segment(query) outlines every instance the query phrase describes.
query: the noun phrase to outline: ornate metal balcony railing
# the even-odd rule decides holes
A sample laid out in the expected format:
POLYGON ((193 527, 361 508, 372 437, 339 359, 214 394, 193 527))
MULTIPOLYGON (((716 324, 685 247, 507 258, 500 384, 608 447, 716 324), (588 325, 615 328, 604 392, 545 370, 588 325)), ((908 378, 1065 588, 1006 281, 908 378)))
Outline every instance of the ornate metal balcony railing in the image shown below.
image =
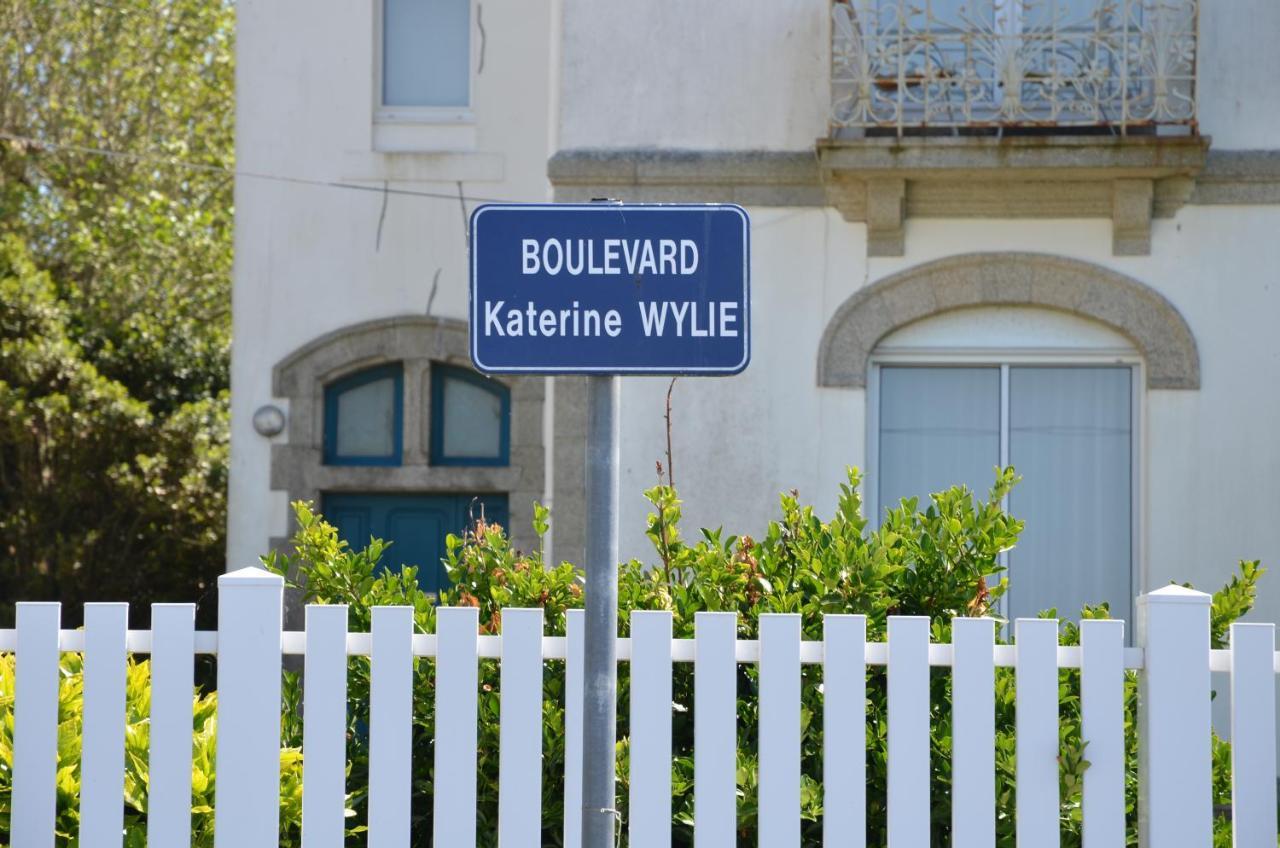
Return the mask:
POLYGON ((1120 132, 1140 131, 1159 125, 1181 125, 1195 132, 1195 83, 1198 0, 833 0, 832 11, 831 136, 860 135, 871 128, 892 129, 899 135, 930 128, 1025 127, 1111 127, 1120 132))

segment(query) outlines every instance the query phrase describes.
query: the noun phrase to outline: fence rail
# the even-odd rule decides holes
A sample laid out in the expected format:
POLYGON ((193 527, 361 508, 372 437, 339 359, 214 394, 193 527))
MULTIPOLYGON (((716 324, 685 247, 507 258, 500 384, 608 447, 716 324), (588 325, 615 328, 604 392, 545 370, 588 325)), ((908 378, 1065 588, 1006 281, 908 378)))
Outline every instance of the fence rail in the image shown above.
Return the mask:
MULTIPOLYGON (((1013 668, 1016 686, 1016 823, 1018 844, 1053 846, 1059 840, 1059 669, 1078 669, 1086 755, 1082 808, 1085 844, 1091 848, 1126 845, 1124 670, 1139 675, 1140 827, 1143 845, 1176 848, 1211 845, 1210 670, 1229 672, 1233 749, 1233 823, 1236 846, 1276 844, 1275 627, 1270 624, 1234 624, 1229 649, 1209 649, 1209 596, 1171 586, 1139 599, 1138 647, 1126 647, 1123 621, 1083 621, 1080 646, 1059 647, 1056 620, 1016 621, 1014 645, 997 645, 993 619, 955 619, 951 644, 931 644, 927 617, 889 617, 887 642, 868 642, 864 616, 827 615, 822 641, 804 641, 799 615, 762 615, 757 640, 739 640, 735 613, 698 613, 694 639, 673 639, 669 612, 635 612, 617 655, 631 666, 629 837, 632 845, 670 845, 672 829, 672 664, 693 662, 695 838, 699 846, 733 846, 737 838, 737 666, 751 663, 759 668, 759 844, 799 848, 801 799, 801 665, 822 666, 824 843, 863 846, 867 807, 866 668, 885 667, 888 706, 887 829, 893 846, 928 847, 930 836, 930 668, 952 669, 952 834, 957 847, 996 844, 994 669, 1013 668)), ((435 759, 434 832, 434 845, 476 845, 478 669, 481 658, 500 661, 499 838, 504 847, 541 844, 543 682, 547 673, 565 675, 564 844, 579 846, 583 621, 580 611, 569 612, 566 637, 545 637, 542 609, 504 609, 501 636, 479 634, 476 608, 440 608, 436 635, 415 634, 408 607, 375 607, 370 633, 349 633, 345 606, 307 607, 305 632, 282 631, 282 580, 250 568, 220 578, 219 631, 196 633, 192 605, 155 605, 152 631, 127 631, 125 604, 87 604, 83 631, 61 631, 58 604, 19 604, 16 630, 0 631, 0 651, 17 653, 11 842, 36 848, 54 845, 59 654, 84 655, 84 710, 79 839, 83 847, 121 846, 126 654, 150 652, 152 659, 149 843, 170 846, 189 844, 193 658, 216 653, 218 696, 216 845, 225 848, 277 846, 282 656, 304 656, 302 838, 307 847, 343 845, 346 751, 347 657, 368 656, 371 664, 368 845, 407 845, 411 832, 413 657, 435 658, 435 759), (565 661, 549 673, 546 660, 565 661)))

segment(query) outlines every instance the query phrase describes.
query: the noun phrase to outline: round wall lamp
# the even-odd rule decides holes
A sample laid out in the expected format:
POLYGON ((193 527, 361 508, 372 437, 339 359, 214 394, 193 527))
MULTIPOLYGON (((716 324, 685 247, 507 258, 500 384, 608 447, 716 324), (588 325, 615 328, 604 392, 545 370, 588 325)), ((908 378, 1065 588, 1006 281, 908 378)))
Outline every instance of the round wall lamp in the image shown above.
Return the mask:
POLYGON ((264 405, 254 412, 252 420, 253 426, 256 432, 265 437, 273 437, 283 432, 285 425, 285 416, 282 410, 273 405, 264 405))

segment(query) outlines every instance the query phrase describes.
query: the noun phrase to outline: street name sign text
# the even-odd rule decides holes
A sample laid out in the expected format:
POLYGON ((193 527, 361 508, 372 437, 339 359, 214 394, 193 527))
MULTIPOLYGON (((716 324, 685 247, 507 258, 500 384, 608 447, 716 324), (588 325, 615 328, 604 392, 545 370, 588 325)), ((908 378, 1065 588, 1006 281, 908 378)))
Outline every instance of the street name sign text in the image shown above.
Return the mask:
POLYGON ((675 374, 733 374, 745 369, 750 357, 749 226, 747 213, 735 205, 634 205, 597 203, 589 204, 491 204, 478 207, 471 216, 470 323, 472 360, 479 370, 490 373, 675 374))

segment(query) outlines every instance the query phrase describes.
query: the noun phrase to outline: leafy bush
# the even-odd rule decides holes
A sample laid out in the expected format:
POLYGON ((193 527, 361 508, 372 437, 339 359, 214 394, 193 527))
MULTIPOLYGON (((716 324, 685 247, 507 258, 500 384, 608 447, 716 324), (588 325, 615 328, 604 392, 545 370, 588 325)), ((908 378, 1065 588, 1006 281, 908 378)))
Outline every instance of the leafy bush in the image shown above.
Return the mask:
MULTIPOLYGON (((82 655, 62 654, 58 702, 55 843, 59 846, 77 846, 79 837, 80 762, 83 721, 83 690, 82 655)), ((124 810, 124 848, 143 848, 146 844, 146 819, 149 790, 150 662, 129 660, 126 672, 124 810)), ((216 731, 216 695, 196 692, 193 697, 192 844, 195 848, 213 847, 216 731)), ((13 758, 15 658, 12 654, 0 656, 0 844, 9 844, 13 758)), ((282 846, 298 846, 302 788, 301 748, 283 748, 280 755, 282 846)))
MULTIPOLYGON (((987 615, 1007 588, 997 557, 1015 544, 1023 525, 999 506, 1018 478, 1005 468, 984 501, 959 487, 933 495, 923 511, 915 499, 905 501, 873 529, 862 515, 857 471, 850 471, 833 518, 824 522, 792 492, 781 497, 781 515, 759 539, 703 529, 694 542, 682 538, 680 501, 672 488, 659 485, 645 493, 652 506, 647 528, 658 561, 651 567, 634 560, 620 567, 619 630, 627 634, 631 610, 670 610, 675 638, 693 637, 696 612, 738 612, 739 638, 754 638, 763 613, 798 613, 804 639, 821 640, 824 613, 860 613, 868 616, 868 639, 884 640, 888 615, 928 615, 934 642, 949 642, 952 617, 987 615)), ((481 521, 461 537, 449 537, 446 567, 453 585, 441 593, 440 604, 477 606, 482 633, 500 633, 503 607, 543 607, 548 634, 563 635, 566 610, 582 605, 578 576, 572 566, 544 564, 542 549, 526 553, 513 550, 503 528, 481 521)), ((299 525, 294 557, 269 556, 266 565, 281 574, 294 573, 308 602, 348 604, 351 630, 367 630, 373 605, 413 605, 417 632, 434 632, 434 602, 417 587, 415 570, 379 571, 384 544, 374 539, 364 551, 351 550, 306 504, 295 504, 299 525)), ((1078 671, 1060 671, 1060 782, 1062 844, 1080 845, 1082 777, 1089 764, 1081 732, 1078 671)), ((693 830, 693 669, 687 662, 674 665, 673 745, 674 845, 691 845, 693 830)), ((558 845, 563 817, 564 695, 562 668, 551 662, 544 679, 543 844, 558 845)), ((496 844, 497 821, 499 673, 496 661, 480 661, 478 831, 485 844, 496 844)), ((752 665, 738 666, 738 838, 746 844, 756 840, 758 670, 752 665)), ((802 824, 805 843, 820 839, 822 722, 821 667, 802 667, 802 824)), ((425 845, 431 832, 434 728, 433 663, 415 665, 414 773, 415 844, 425 845)), ((1014 846, 1016 781, 1014 670, 996 670, 997 845, 1014 846)), ((884 669, 871 669, 867 678, 867 844, 885 844, 886 684, 884 669)), ((937 669, 931 675, 932 842, 950 842, 950 675, 937 669)), ((359 823, 365 814, 361 787, 367 785, 369 661, 351 660, 348 732, 354 809, 359 823)), ((1213 600, 1212 639, 1221 646, 1230 622, 1251 608, 1261 567, 1250 561, 1213 600)), ((1131 842, 1136 842, 1136 677, 1130 673, 1126 682, 1127 806, 1131 842)), ((619 665, 619 799, 624 815, 627 796, 628 666, 619 665)), ((1220 802, 1229 791, 1228 746, 1215 737, 1215 791, 1220 802)), ((539 506, 534 523, 539 538, 547 531, 547 512, 539 506)), ((302 731, 286 717, 286 743, 297 744, 302 731)), ((1078 642, 1078 627, 1063 624, 1063 643, 1078 642)), ((1083 618, 1106 618, 1102 606, 1084 609, 1083 618)), ((1218 820, 1218 839, 1229 839, 1229 823, 1218 820)))
MULTIPOLYGON (((634 560, 620 567, 619 629, 627 634, 632 609, 670 610, 676 638, 693 637, 696 612, 736 611, 741 639, 756 637, 759 614, 779 612, 800 614, 804 639, 819 640, 824 613, 865 613, 870 640, 884 640, 890 614, 929 615, 933 642, 948 642, 952 617, 989 614, 1008 585, 988 580, 1000 572, 998 554, 1014 544, 1023 525, 999 508, 1017 477, 1002 470, 985 502, 959 487, 933 495, 925 510, 906 500, 873 530, 862 516, 857 473, 851 471, 833 517, 824 523, 792 493, 781 497, 781 515, 759 539, 703 529, 695 542, 682 539, 680 502, 671 487, 658 486, 645 493, 653 507, 647 529, 658 559, 652 568, 634 560)), ((582 605, 580 578, 571 564, 545 564, 542 548, 525 554, 512 548, 502 527, 481 520, 461 537, 448 538, 446 563, 452 583, 437 602, 477 607, 482 633, 500 634, 503 607, 543 607, 549 634, 563 635, 566 611, 582 605)), ((410 605, 418 633, 434 632, 437 600, 420 590, 413 567, 396 572, 378 566, 387 545, 377 539, 355 551, 309 505, 294 505, 299 525, 292 556, 269 555, 263 562, 280 574, 295 574, 308 603, 347 603, 351 631, 368 631, 374 605, 410 605)), ((79 655, 64 655, 59 703, 58 828, 60 846, 74 845, 77 836, 82 682, 79 655)), ((142 846, 146 822, 149 663, 130 661, 127 688, 126 847, 142 846)), ((1061 670, 1060 677, 1060 781, 1062 845, 1080 846, 1082 779, 1089 765, 1081 731, 1078 671, 1061 670)), ((478 827, 481 844, 497 844, 500 677, 497 661, 481 660, 478 697, 478 827)), ((434 662, 414 662, 413 770, 414 845, 427 845, 432 830, 434 769, 434 662)), ((562 779, 565 758, 563 665, 550 662, 543 683, 543 845, 559 845, 563 812, 562 779)), ((368 658, 351 658, 348 681, 349 843, 358 845, 366 826, 370 668, 368 658)), ((674 845, 691 845, 693 830, 693 668, 682 662, 674 665, 673 743, 674 845)), ((740 842, 757 840, 758 670, 753 665, 738 665, 738 826, 740 842)), ((820 842, 822 725, 821 666, 802 667, 802 830, 805 843, 820 842)), ((950 675, 940 668, 931 674, 931 843, 950 843, 950 675)), ((1016 777, 1014 673, 1012 669, 996 669, 997 845, 1014 846, 1016 777)), ((281 723, 281 845, 296 846, 300 833, 302 717, 299 678, 286 673, 281 723)), ((867 681, 867 844, 885 844, 886 684, 884 669, 870 669, 867 681)), ((194 701, 193 845, 211 845, 216 695, 196 693, 194 701)), ((1262 568, 1247 561, 1213 600, 1210 635, 1216 648, 1225 645, 1230 622, 1251 609, 1262 568)), ((13 723, 13 658, 0 656, 0 842, 8 837, 13 723)), ((1136 844, 1136 676, 1128 673, 1125 685, 1129 842, 1136 844)), ((628 665, 619 665, 618 795, 625 816, 627 799, 628 665)), ((1230 802, 1230 746, 1213 737, 1215 804, 1230 802)), ((548 530, 548 511, 537 506, 533 526, 540 539, 548 530)), ((1215 845, 1230 845, 1229 821, 1216 822, 1215 845)), ((1077 643, 1078 627, 1064 623, 1062 642, 1077 643)), ((1084 609, 1083 618, 1106 618, 1104 606, 1084 609)))

